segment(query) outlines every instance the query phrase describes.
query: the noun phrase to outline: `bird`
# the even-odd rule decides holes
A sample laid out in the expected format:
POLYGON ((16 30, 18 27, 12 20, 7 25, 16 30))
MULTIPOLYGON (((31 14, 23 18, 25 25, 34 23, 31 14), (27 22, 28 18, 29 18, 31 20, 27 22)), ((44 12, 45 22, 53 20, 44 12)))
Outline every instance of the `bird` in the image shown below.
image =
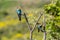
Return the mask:
POLYGON ((38 32, 42 31, 42 25, 38 25, 38 32))
POLYGON ((21 9, 17 9, 16 11, 19 19, 21 21, 22 10, 21 9))

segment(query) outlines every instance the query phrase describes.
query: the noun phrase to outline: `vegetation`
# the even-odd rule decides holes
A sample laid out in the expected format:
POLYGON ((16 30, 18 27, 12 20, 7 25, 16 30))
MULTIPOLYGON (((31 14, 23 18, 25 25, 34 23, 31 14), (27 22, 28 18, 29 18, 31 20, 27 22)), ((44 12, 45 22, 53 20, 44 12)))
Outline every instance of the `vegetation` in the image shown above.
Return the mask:
POLYGON ((45 10, 48 15, 49 13, 52 18, 51 17, 49 21, 46 22, 48 22, 47 26, 48 28, 46 29, 50 30, 49 34, 51 35, 51 38, 47 39, 50 40, 51 40, 52 37, 52 39, 53 40, 60 40, 60 35, 59 37, 60 33, 59 35, 60 31, 59 33, 60 25, 60 20, 59 22, 60 18, 59 19, 60 15, 60 7, 58 6, 59 4, 59 0, 57 0, 55 4, 53 3, 50 4, 45 6, 45 10), (57 4, 58 4, 58 5, 57 6, 57 4))
MULTIPOLYGON (((32 27, 33 27, 41 11, 44 15, 45 13, 46 19, 45 18, 46 22, 46 31, 47 35, 46 36, 46 40, 60 40, 60 0, 54 1, 56 0, 53 0, 53 3, 50 3, 52 2, 48 0, 44 1, 45 0, 41 1, 42 0, 35 1, 33 0, 33 4, 32 5, 31 1, 28 1, 26 5, 25 3, 24 5, 24 1, 26 3, 27 0, 26 1, 19 0, 21 1, 16 0, 15 2, 15 0, 11 1, 5 0, 1 0, 0 3, 0 40, 29 40, 30 37, 28 36, 30 36, 27 24, 26 25, 26 21, 23 15, 22 17, 22 21, 20 21, 19 22, 18 17, 16 13, 17 6, 24 6, 22 7, 23 11, 24 12, 25 12, 27 16, 29 22, 32 27), (21 4, 23 5, 20 5, 21 4)), ((33 33, 33 40, 42 40, 44 35, 43 36, 43 32, 39 32, 38 34, 38 30, 37 27, 36 27, 33 33)), ((41 23, 42 25, 43 21, 43 15, 39 21, 39 23, 41 23)))

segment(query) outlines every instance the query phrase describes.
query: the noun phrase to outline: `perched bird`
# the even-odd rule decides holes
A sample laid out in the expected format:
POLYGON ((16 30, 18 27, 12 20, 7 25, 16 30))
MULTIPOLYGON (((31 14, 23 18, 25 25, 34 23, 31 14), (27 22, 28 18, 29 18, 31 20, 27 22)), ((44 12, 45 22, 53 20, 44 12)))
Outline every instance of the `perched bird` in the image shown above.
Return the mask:
POLYGON ((42 25, 38 25, 38 32, 41 31, 42 31, 42 25))
POLYGON ((21 9, 17 9, 16 11, 18 15, 19 20, 21 21, 21 17, 22 13, 21 9))

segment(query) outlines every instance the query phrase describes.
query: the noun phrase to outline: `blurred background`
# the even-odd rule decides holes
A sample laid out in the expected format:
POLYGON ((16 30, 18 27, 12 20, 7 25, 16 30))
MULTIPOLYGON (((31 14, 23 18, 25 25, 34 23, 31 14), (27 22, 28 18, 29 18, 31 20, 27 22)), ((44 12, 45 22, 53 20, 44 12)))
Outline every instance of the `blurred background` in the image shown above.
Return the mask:
MULTIPOLYGON (((23 11, 21 12, 25 12, 29 21, 30 25, 33 27, 38 17, 40 12, 41 12, 45 13, 46 12, 42 10, 44 10, 44 6, 50 4, 52 1, 50 0, 0 0, 0 40, 29 40, 29 34, 30 36, 29 31, 29 30, 25 19, 23 15, 22 17, 22 21, 19 21, 16 11, 17 7, 20 6, 23 11)), ((51 20, 52 16, 51 15, 45 14, 46 16, 46 26, 47 36, 47 40, 60 40, 60 22, 59 24, 60 20, 60 16, 55 18, 57 19, 55 20, 58 20, 58 22, 56 22, 56 28, 53 24, 53 28, 52 25, 52 20, 51 22, 52 18, 51 20), (47 22, 47 20, 48 20, 48 21, 47 22), (51 23, 48 23, 49 22, 51 23)), ((39 34, 37 29, 38 28, 36 28, 33 33, 33 40, 43 40, 43 35, 44 37, 43 32, 39 32, 39 34)), ((42 16, 39 22, 40 23, 44 22, 42 21, 43 19, 42 20, 43 16, 42 16)), ((56 0, 52 0, 54 1, 52 2, 56 2, 56 0)), ((60 0, 59 0, 59 4, 60 2, 60 0)), ((59 5, 59 7, 60 7, 60 6, 59 5)))

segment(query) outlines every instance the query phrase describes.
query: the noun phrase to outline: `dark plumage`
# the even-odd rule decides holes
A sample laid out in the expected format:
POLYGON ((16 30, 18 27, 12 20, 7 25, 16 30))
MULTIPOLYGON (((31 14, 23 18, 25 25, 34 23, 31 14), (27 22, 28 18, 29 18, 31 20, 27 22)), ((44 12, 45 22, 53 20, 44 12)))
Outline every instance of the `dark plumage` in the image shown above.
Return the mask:
POLYGON ((39 31, 44 32, 43 28, 42 30, 42 25, 38 24, 38 32, 41 32, 39 31))
POLYGON ((17 10, 18 17, 21 22, 21 17, 22 13, 21 9, 17 9, 16 12, 17 10))

